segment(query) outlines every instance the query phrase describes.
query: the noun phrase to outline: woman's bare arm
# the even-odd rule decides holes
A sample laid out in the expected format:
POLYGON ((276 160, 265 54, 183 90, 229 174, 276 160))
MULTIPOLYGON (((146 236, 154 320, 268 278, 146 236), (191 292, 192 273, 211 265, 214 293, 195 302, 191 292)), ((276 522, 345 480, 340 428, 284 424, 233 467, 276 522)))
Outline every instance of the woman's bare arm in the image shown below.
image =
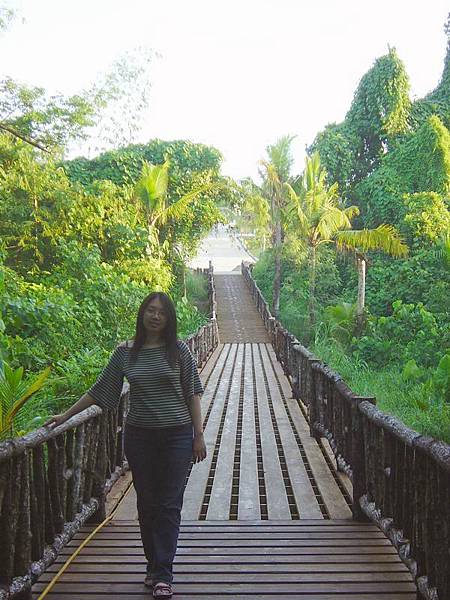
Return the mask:
POLYGON ((193 452, 194 463, 200 462, 206 458, 206 447, 203 435, 203 426, 200 401, 202 396, 198 395, 194 395, 190 405, 190 411, 194 429, 193 452))
POLYGON ((95 399, 86 392, 79 400, 70 407, 63 413, 52 416, 43 426, 51 426, 52 428, 62 424, 63 423, 73 416, 81 412, 95 403, 95 399))
POLYGON ((203 427, 201 411, 201 403, 200 405, 201 395, 194 395, 192 400, 190 404, 190 411, 194 429, 194 434, 195 436, 203 434, 203 427))

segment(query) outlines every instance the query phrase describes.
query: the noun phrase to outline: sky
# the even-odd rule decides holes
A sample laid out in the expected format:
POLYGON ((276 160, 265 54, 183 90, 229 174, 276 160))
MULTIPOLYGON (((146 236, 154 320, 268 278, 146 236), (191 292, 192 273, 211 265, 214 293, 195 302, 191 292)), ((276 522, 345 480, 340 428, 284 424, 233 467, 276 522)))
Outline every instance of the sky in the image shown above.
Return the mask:
POLYGON ((327 123, 342 121, 349 108, 359 80, 378 58, 394 46, 405 64, 410 80, 412 98, 421 97, 438 84, 447 45, 443 27, 450 9, 448 0, 416 1, 408 0, 179 0, 1 0, 0 4, 15 7, 18 16, 8 31, 0 35, 0 77, 9 76, 28 84, 43 86, 50 92, 75 93, 90 86, 122 52, 140 46, 151 48, 161 56, 153 61, 148 119, 138 141, 158 138, 166 140, 187 139, 216 147, 224 156, 222 173, 238 178, 257 175, 258 163, 265 155, 265 148, 287 133, 296 136, 292 146, 295 172, 302 171, 306 146, 327 123))

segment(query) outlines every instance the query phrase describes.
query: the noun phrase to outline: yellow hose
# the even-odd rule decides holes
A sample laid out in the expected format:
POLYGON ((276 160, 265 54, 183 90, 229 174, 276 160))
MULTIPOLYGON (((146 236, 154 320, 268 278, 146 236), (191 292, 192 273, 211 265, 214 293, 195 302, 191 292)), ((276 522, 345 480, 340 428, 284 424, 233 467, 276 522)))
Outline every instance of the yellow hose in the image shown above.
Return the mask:
POLYGON ((106 519, 96 527, 74 552, 67 560, 42 592, 38 598, 38 600, 44 599, 52 589, 60 577, 66 570, 81 551, 94 536, 98 531, 113 519, 121 504, 132 487, 132 483, 131 481, 126 490, 120 499, 116 507, 106 519))

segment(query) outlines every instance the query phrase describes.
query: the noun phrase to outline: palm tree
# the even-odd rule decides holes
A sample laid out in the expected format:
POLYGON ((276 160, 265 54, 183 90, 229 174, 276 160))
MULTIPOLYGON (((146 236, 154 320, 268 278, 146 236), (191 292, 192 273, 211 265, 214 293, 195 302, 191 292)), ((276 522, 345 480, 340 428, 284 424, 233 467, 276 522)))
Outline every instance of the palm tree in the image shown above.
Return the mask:
POLYGON ((144 209, 146 215, 148 235, 147 253, 151 253, 152 248, 156 248, 160 254, 160 244, 159 233, 161 228, 168 220, 181 218, 187 210, 190 203, 202 193, 218 187, 217 184, 208 183, 192 190, 171 204, 168 204, 169 172, 170 163, 167 159, 163 164, 157 166, 144 161, 141 177, 137 182, 133 191, 134 198, 140 202, 144 209))
POLYGON ((329 187, 326 182, 326 173, 320 164, 320 157, 317 152, 306 159, 306 165, 303 175, 293 186, 285 184, 290 200, 289 206, 285 214, 291 227, 307 248, 309 256, 309 310, 311 326, 315 324, 315 297, 317 250, 321 244, 333 244, 338 251, 351 251, 356 256, 358 267, 358 283, 357 318, 358 326, 362 325, 364 314, 365 284, 365 272, 367 259, 364 253, 369 250, 381 250, 392 256, 406 256, 408 249, 393 226, 384 224, 372 230, 352 230, 351 219, 360 213, 357 206, 344 207, 339 199, 337 182, 329 187))
POLYGON ((286 207, 287 197, 285 186, 290 177, 290 172, 293 161, 291 153, 291 146, 294 136, 283 136, 273 145, 266 148, 268 159, 260 162, 264 169, 263 178, 264 180, 262 189, 270 204, 272 236, 272 243, 274 251, 275 265, 275 270, 272 303, 272 312, 276 319, 279 315, 280 294, 281 286, 281 260, 282 244, 284 236, 282 217, 283 211, 286 207))
POLYGON ((370 250, 380 250, 389 255, 395 257, 405 257, 408 253, 408 248, 399 235, 396 229, 391 224, 382 224, 376 228, 371 230, 365 229, 360 230, 340 231, 335 234, 334 239, 336 247, 339 251, 352 252, 355 256, 357 262, 358 276, 358 291, 356 315, 357 327, 361 330, 364 319, 365 297, 365 282, 367 259, 366 252, 370 250))
POLYGON ((450 268, 450 233, 445 233, 441 235, 438 241, 435 249, 434 254, 437 259, 442 261, 444 265, 447 269, 450 268))
POLYGON ((262 239, 261 248, 263 252, 266 248, 266 239, 268 228, 270 224, 270 209, 268 201, 265 197, 262 189, 250 179, 244 179, 241 183, 241 190, 244 196, 243 206, 238 223, 241 230, 252 229, 256 232, 257 236, 262 239))

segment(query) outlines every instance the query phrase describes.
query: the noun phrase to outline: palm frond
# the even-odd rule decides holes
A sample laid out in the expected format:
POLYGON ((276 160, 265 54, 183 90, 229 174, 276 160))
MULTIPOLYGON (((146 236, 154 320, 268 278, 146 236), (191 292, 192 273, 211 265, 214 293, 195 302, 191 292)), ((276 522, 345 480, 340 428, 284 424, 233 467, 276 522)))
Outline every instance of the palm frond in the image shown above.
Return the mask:
POLYGON ((408 247, 393 226, 388 224, 383 224, 375 229, 371 230, 366 229, 360 230, 338 231, 335 235, 336 244, 339 250, 352 249, 358 251, 365 252, 369 250, 380 250, 392 256, 399 257, 408 255, 408 247))
POLYGON ((210 183, 202 186, 186 194, 170 205, 162 212, 159 221, 162 224, 166 223, 168 219, 177 219, 182 218, 191 202, 201 194, 218 188, 217 184, 210 183))
POLYGON ((330 239, 335 235, 337 231, 344 229, 351 229, 351 223, 346 213, 342 210, 333 206, 329 206, 323 213, 320 218, 316 228, 321 238, 330 239))
POLYGON ((167 193, 168 185, 168 172, 170 164, 167 159, 162 165, 156 165, 146 162, 144 163, 141 176, 134 188, 134 195, 143 205, 146 211, 149 215, 159 212, 164 204, 167 193))
POLYGON ((49 366, 40 373, 36 378, 30 386, 24 382, 24 388, 26 389, 21 390, 21 395, 19 398, 14 404, 11 411, 10 419, 12 420, 17 413, 30 397, 40 390, 51 371, 51 367, 49 366))

